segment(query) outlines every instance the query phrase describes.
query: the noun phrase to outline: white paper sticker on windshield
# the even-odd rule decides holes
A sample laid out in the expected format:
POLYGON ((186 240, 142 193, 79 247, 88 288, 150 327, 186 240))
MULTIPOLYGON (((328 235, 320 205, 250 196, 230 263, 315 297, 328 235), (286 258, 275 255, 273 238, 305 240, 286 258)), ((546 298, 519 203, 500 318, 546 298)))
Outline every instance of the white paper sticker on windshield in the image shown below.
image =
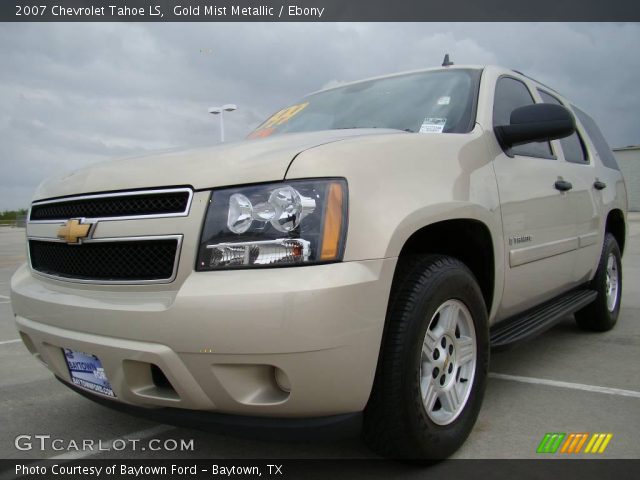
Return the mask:
POLYGON ((448 96, 443 96, 438 99, 437 102, 438 105, 449 105, 450 103, 450 97, 448 96))
POLYGON ((428 117, 424 119, 419 131, 419 133, 441 133, 445 126, 446 122, 446 118, 440 118, 428 117))

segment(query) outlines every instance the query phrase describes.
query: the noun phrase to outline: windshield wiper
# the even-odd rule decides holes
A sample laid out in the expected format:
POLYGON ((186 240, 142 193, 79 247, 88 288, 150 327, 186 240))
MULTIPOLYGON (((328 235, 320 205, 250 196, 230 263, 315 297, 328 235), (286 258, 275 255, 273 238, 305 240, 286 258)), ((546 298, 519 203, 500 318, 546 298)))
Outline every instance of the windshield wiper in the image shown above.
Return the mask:
POLYGON ((415 133, 415 131, 410 129, 405 129, 403 130, 395 128, 388 127, 372 126, 352 126, 348 127, 337 127, 333 128, 334 130, 349 129, 385 129, 403 131, 413 133, 415 133))
POLYGON ((337 130, 344 129, 356 129, 375 128, 383 128, 381 127, 373 127, 355 126, 352 126, 348 127, 338 127, 332 128, 337 130))

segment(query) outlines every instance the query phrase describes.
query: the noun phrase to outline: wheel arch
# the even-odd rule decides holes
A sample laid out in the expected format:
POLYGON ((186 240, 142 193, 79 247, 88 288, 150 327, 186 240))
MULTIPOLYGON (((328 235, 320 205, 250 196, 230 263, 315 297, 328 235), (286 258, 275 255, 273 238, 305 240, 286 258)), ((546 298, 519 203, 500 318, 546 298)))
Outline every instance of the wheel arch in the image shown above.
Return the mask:
MULTIPOLYGON (((465 264, 474 275, 482 292, 488 315, 491 311, 496 301, 497 281, 499 277, 496 259, 501 258, 496 251, 494 239, 491 234, 491 229, 483 222, 474 218, 453 218, 432 223, 419 228, 406 239, 399 253, 399 263, 405 258, 413 255, 436 254, 447 255, 456 258, 465 264)), ((396 282, 397 269, 394 278, 396 282)))
POLYGON ((620 249, 622 255, 624 252, 626 237, 626 226, 624 214, 621 209, 614 209, 608 212, 605 227, 605 232, 610 233, 614 236, 620 249))

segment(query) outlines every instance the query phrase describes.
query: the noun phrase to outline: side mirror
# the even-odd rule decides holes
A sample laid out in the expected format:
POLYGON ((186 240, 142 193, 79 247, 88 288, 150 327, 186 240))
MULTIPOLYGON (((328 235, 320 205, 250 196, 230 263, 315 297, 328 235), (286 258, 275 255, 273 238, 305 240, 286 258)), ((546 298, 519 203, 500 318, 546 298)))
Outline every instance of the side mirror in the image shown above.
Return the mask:
POLYGON ((575 131, 575 120, 572 113, 562 105, 540 103, 519 107, 512 111, 509 125, 495 126, 495 133, 502 146, 507 148, 531 142, 540 142, 563 138, 572 135, 575 131))

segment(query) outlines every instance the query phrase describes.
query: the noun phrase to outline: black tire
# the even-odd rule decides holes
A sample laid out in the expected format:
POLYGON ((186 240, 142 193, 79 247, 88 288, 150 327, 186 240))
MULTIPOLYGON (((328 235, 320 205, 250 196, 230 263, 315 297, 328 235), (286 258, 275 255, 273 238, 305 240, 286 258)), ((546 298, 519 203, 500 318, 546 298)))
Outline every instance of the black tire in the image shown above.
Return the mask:
POLYGON ((483 400, 489 361, 489 345, 487 312, 481 291, 474 276, 466 266, 457 259, 441 255, 429 255, 403 260, 395 277, 388 310, 386 327, 372 393, 364 413, 363 432, 364 440, 372 450, 384 456, 401 459, 437 460, 447 458, 464 443, 475 423, 483 400), (419 381, 422 345, 430 321, 441 305, 448 300, 457 300, 463 303, 471 315, 476 338, 476 364, 471 389, 465 405, 457 417, 447 425, 435 424, 428 415, 422 401, 419 381))
POLYGON ((610 330, 615 326, 619 315, 621 303, 622 281, 622 276, 621 253, 617 242, 614 236, 606 232, 600 261, 595 276, 591 283, 590 288, 597 291, 598 295, 595 301, 586 307, 575 313, 575 318, 578 325, 585 330, 602 332, 610 330), (614 309, 610 310, 607 301, 607 269, 608 259, 612 255, 617 265, 618 281, 617 296, 614 309))

